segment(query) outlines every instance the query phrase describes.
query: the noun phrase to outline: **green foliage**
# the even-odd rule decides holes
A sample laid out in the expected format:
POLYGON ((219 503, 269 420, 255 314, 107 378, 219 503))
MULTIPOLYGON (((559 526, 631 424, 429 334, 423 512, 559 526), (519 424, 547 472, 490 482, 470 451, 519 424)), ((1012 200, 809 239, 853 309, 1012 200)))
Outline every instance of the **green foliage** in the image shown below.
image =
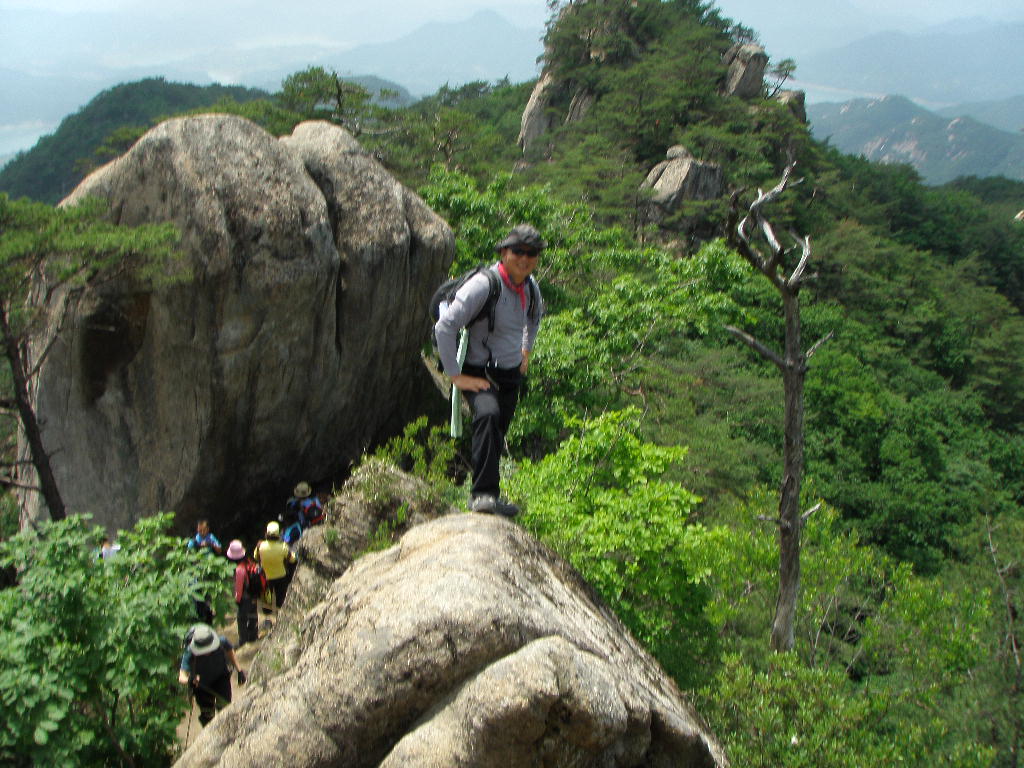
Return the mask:
POLYGON ((284 108, 271 99, 257 99, 245 101, 237 101, 230 99, 222 99, 208 106, 201 107, 188 111, 184 115, 217 114, 232 114, 252 121, 274 136, 281 136, 290 134, 296 125, 304 119, 300 113, 284 108))
POLYGON ((893 707, 907 708, 918 703, 894 698, 885 689, 856 688, 838 670, 804 667, 793 653, 774 656, 762 672, 746 664, 737 654, 726 657, 712 684, 704 692, 711 694, 703 711, 724 743, 732 764, 757 767, 817 768, 823 765, 854 768, 870 765, 990 766, 994 751, 979 744, 957 743, 948 752, 945 742, 948 727, 938 719, 906 722, 893 717, 893 707))
POLYGON ((449 439, 445 428, 435 425, 428 429, 427 417, 423 416, 406 425, 402 435, 393 438, 375 452, 373 457, 381 461, 390 463, 424 480, 441 496, 446 495, 451 484, 449 477, 455 457, 455 444, 449 439))
POLYGON ((99 560, 97 548, 105 532, 78 516, 25 531, 0 544, 0 566, 17 568, 18 584, 0 591, 0 694, 5 722, 0 734, 0 760, 11 765, 168 765, 176 745, 175 728, 190 705, 175 679, 183 635, 193 617, 193 594, 216 594, 222 611, 226 603, 231 564, 222 558, 193 556, 179 538, 168 535, 173 515, 165 513, 140 521, 132 531, 119 532, 120 551, 113 559, 99 560))
POLYGON ((343 79, 335 72, 319 67, 310 67, 285 78, 278 99, 284 108, 299 113, 306 119, 327 119, 346 126, 353 124, 363 115, 370 102, 370 94, 362 86, 343 79))
POLYGON ((394 173, 410 187, 417 188, 426 183, 432 166, 439 164, 448 170, 457 170, 481 182, 503 172, 517 160, 518 153, 515 141, 519 130, 522 105, 528 97, 530 84, 512 85, 507 80, 492 84, 476 81, 457 88, 444 86, 436 93, 407 108, 393 110, 383 128, 364 135, 361 141, 394 173))
POLYGON ((17 499, 10 493, 5 493, 0 498, 0 541, 9 539, 18 533, 19 526, 19 510, 17 499))
POLYGON ((528 500, 522 523, 542 540, 566 557, 681 684, 691 685, 707 674, 706 661, 714 652, 715 637, 703 615, 707 593, 701 574, 694 572, 684 554, 688 542, 700 536, 700 530, 687 524, 698 498, 675 483, 661 479, 670 465, 683 460, 685 449, 654 446, 639 439, 639 413, 634 410, 607 413, 586 423, 577 423, 578 434, 563 441, 558 451, 536 462, 524 461, 506 484, 511 499, 528 500))
POLYGON ((408 510, 407 505, 402 505, 396 510, 394 518, 389 518, 380 522, 374 530, 366 547, 355 556, 359 557, 367 553, 382 551, 392 546, 394 542, 395 533, 403 528, 407 520, 408 510))
POLYGON ((984 637, 991 617, 989 590, 974 583, 943 583, 915 576, 910 568, 861 543, 855 534, 844 533, 835 509, 823 506, 808 519, 802 546, 801 590, 794 652, 782 655, 768 653, 766 638, 777 590, 773 568, 777 555, 772 529, 758 519, 771 516, 775 494, 763 489, 746 502, 730 508, 687 555, 694 568, 706 573, 711 595, 706 612, 713 625, 723 628, 724 660, 713 681, 700 692, 701 707, 735 763, 759 765, 889 765, 900 761, 924 765, 988 765, 993 755, 971 710, 948 705, 966 694, 990 658, 984 637))
POLYGON ((26 200, 13 201, 0 192, 0 304, 24 318, 23 301, 28 289, 28 278, 43 270, 46 281, 83 284, 101 272, 131 265, 139 282, 182 278, 184 271, 175 258, 179 235, 173 224, 156 224, 130 228, 117 226, 107 218, 107 203, 101 200, 85 200, 74 206, 55 208, 26 200))

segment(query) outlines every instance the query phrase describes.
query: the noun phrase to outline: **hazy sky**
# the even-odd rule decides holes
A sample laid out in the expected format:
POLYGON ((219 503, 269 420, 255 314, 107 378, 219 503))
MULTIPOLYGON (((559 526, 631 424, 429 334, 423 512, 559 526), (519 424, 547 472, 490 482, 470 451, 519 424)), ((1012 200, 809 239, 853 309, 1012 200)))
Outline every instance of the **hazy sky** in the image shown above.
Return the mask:
MULTIPOLYGON (((8 11, 51 11, 78 15, 82 40, 90 35, 90 23, 107 23, 111 17, 123 18, 126 32, 118 48, 135 56, 162 56, 185 51, 216 36, 226 46, 249 46, 281 42, 300 44, 320 43, 351 46, 394 39, 430 21, 459 21, 484 8, 499 12, 518 26, 541 28, 548 14, 545 0, 261 0, 177 0, 163 5, 147 0, 0 0, 0 29, 0 57, 29 53, 41 63, 48 57, 61 58, 60 46, 38 46, 36 39, 28 49, 31 30, 2 17, 8 11)), ((988 0, 983 4, 952 0, 720 0, 716 4, 724 14, 760 31, 766 45, 825 47, 831 43, 820 31, 850 32, 860 28, 915 28, 970 16, 999 20, 1024 20, 1024 3, 1020 0, 988 0)), ((96 52, 117 61, 119 49, 96 52)))
MULTIPOLYGON (((20 75, 106 79, 95 91, 113 84, 111 71, 148 69, 158 75, 161 65, 189 61, 204 66, 204 58, 273 45, 352 47, 397 39, 431 21, 450 22, 463 21, 481 9, 494 10, 517 26, 542 32, 548 13, 546 0, 279 0, 176 0, 163 4, 152 0, 0 0, 0 102, 20 75)), ((881 30, 919 31, 969 16, 990 21, 1024 21, 1024 0, 989 0, 971 5, 961 0, 719 0, 717 7, 729 17, 757 30, 772 59, 795 58, 802 56, 881 30)), ((25 112, 15 120, 8 116, 0 127, 0 154, 30 146, 39 134, 53 129, 55 117, 25 112)), ((40 100, 54 92, 59 83, 35 86, 40 100)), ((231 74, 224 69, 224 78, 210 63, 208 73, 227 82, 231 74)), ((494 42, 494 57, 502 57, 502 40, 494 42)))

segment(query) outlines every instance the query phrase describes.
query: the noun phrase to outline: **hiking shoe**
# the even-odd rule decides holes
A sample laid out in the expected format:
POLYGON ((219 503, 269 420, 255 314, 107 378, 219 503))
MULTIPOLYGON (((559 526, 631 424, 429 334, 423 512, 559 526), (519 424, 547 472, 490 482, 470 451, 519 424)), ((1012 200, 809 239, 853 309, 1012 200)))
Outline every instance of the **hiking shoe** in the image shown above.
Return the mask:
POLYGON ((487 514, 493 514, 496 509, 497 500, 494 495, 486 494, 480 494, 472 497, 470 501, 469 508, 471 512, 487 514))
POLYGON ((496 503, 494 512, 499 515, 510 519, 516 517, 520 512, 519 507, 512 503, 504 499, 499 498, 496 503))

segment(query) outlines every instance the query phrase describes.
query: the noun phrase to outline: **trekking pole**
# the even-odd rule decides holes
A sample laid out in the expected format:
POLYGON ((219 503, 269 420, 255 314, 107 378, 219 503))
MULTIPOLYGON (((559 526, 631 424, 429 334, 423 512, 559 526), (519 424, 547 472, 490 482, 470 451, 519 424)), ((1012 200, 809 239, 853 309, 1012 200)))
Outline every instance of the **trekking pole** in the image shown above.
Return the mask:
MULTIPOLYGON (((460 438, 463 433, 461 406, 462 395, 460 390, 452 383, 451 390, 451 399, 450 436, 454 438, 460 438)), ((469 333, 464 327, 460 332, 459 341, 457 349, 457 360, 460 367, 464 362, 468 347, 469 333)))
POLYGON ((192 686, 190 685, 185 687, 187 688, 186 694, 188 703, 189 712, 185 743, 185 749, 187 750, 190 745, 190 734, 194 711, 194 694, 192 686))

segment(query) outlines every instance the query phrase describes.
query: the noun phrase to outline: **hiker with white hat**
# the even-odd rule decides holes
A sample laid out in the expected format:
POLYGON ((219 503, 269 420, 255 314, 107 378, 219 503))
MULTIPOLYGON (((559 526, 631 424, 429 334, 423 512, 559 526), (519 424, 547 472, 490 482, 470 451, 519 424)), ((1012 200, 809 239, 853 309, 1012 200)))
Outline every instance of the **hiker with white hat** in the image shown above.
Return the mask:
POLYGON ((200 723, 205 726, 215 716, 216 712, 231 702, 232 695, 230 678, 231 670, 236 670, 240 686, 246 682, 245 672, 239 666, 233 647, 226 637, 217 635, 213 628, 206 624, 197 624, 190 629, 185 638, 185 647, 180 664, 178 680, 182 685, 190 686, 200 710, 200 723))

